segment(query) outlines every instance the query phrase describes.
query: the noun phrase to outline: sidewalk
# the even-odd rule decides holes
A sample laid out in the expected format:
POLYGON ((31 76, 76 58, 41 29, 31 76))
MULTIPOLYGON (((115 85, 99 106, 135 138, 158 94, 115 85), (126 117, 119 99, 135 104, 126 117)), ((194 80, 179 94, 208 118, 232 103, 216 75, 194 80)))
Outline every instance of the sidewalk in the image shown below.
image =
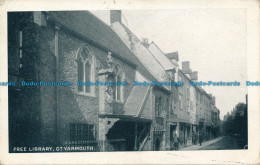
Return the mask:
POLYGON ((178 149, 181 151, 194 150, 198 150, 202 149, 207 146, 217 142, 223 139, 223 137, 221 137, 211 140, 203 142, 202 143, 201 147, 199 144, 195 145, 187 146, 189 147, 185 147, 178 149))

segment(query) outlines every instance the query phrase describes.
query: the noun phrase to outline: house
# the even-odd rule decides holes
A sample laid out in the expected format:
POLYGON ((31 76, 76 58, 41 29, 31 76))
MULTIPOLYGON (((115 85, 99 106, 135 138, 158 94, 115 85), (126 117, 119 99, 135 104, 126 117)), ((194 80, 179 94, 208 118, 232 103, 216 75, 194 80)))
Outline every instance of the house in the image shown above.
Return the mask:
MULTIPOLYGON (((176 127, 177 125, 175 117, 174 119, 173 109, 175 105, 176 107, 177 100, 176 96, 178 96, 178 85, 172 85, 172 83, 169 87, 169 89, 171 92, 171 94, 169 98, 169 104, 170 108, 168 108, 167 116, 166 121, 166 133, 165 131, 166 137, 166 141, 165 146, 167 151, 168 150, 170 149, 174 146, 171 146, 174 134, 178 132, 176 132, 176 127)), ((143 44, 150 52, 153 56, 163 67, 166 73, 170 76, 169 83, 171 83, 176 82, 175 75, 176 75, 176 71, 178 68, 178 64, 175 62, 171 61, 161 49, 157 46, 155 42, 148 43, 148 39, 144 39, 143 44)))
MULTIPOLYGON (((153 81, 158 82, 170 82, 173 76, 172 68, 168 70, 165 70, 164 66, 160 63, 154 55, 149 51, 148 47, 148 43, 142 41, 131 32, 131 30, 126 27, 121 21, 121 11, 111 11, 111 27, 128 47, 142 63, 150 73, 156 78, 153 80, 147 80, 151 82, 153 81)), ((150 89, 151 93, 150 97, 152 98, 150 103, 152 104, 151 108, 152 118, 150 138, 152 142, 152 150, 165 150, 166 146, 169 142, 169 136, 167 136, 167 120, 169 109, 170 96, 171 96, 170 86, 160 85, 153 85, 150 89)))

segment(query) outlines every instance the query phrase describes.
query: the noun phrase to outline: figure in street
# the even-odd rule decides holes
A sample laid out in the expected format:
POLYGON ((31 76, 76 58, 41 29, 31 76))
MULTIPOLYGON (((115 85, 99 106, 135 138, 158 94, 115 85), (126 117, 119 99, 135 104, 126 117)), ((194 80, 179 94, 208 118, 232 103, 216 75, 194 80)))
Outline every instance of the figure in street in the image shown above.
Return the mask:
POLYGON ((203 137, 202 133, 200 131, 199 134, 199 139, 200 147, 202 145, 203 137))
POLYGON ((174 148, 174 150, 178 150, 179 140, 179 139, 176 133, 175 134, 173 138, 174 148))
POLYGON ((157 138, 155 144, 156 142, 155 146, 155 150, 158 151, 160 150, 160 140, 161 139, 157 138))

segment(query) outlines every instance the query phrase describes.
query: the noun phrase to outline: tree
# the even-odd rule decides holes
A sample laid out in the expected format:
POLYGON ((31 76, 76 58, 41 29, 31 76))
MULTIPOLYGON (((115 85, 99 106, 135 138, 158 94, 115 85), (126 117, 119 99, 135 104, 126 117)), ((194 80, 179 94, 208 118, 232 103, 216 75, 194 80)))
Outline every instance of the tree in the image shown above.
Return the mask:
POLYGON ((223 131, 224 135, 229 135, 233 136, 235 135, 240 139, 241 143, 240 145, 243 146, 247 145, 248 141, 247 142, 248 136, 248 130, 247 109, 247 105, 243 103, 238 103, 235 107, 235 108, 230 115, 228 112, 226 119, 223 124, 223 131))

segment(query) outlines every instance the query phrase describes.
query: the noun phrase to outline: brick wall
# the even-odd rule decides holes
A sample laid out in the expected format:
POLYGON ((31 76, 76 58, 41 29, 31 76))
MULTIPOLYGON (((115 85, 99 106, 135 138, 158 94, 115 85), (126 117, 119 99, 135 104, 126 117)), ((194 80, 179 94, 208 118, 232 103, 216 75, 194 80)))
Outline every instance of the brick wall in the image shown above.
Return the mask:
MULTIPOLYGON (((98 48, 83 40, 71 34, 70 32, 61 30, 59 33, 59 70, 60 74, 59 77, 59 81, 68 81, 72 83, 72 87, 60 87, 60 96, 58 114, 58 131, 59 141, 63 142, 69 140, 69 123, 82 123, 95 124, 96 128, 96 137, 98 137, 98 128, 99 100, 99 87, 95 87, 95 96, 88 96, 82 95, 77 93, 77 64, 75 60, 76 58, 77 51, 83 44, 87 44, 88 46, 93 52, 96 59, 95 80, 99 80, 98 72, 100 68, 99 67, 103 68, 107 67, 106 59, 107 57, 107 52, 98 48)), ((134 69, 120 60, 115 58, 115 61, 120 64, 121 68, 124 73, 125 77, 124 79, 130 80, 134 80, 135 74, 134 69)), ((123 100, 126 100, 131 90, 133 83, 130 82, 130 86, 123 87, 123 100)), ((122 106, 113 106, 107 105, 105 110, 109 111, 109 109, 116 108, 121 110, 122 106)), ((104 104, 109 104, 105 102, 104 104)))
MULTIPOLYGON (((39 60, 37 68, 38 77, 39 77, 38 81, 42 81, 47 82, 56 81, 56 70, 55 65, 56 67, 55 61, 56 59, 54 53, 54 32, 53 30, 49 28, 39 27, 40 32, 39 33, 39 60)), ((42 86, 38 88, 40 88, 40 96, 41 104, 40 102, 41 114, 40 112, 41 120, 41 139, 42 143, 52 144, 55 142, 56 138, 56 132, 55 128, 56 120, 56 92, 56 87, 42 86)))

